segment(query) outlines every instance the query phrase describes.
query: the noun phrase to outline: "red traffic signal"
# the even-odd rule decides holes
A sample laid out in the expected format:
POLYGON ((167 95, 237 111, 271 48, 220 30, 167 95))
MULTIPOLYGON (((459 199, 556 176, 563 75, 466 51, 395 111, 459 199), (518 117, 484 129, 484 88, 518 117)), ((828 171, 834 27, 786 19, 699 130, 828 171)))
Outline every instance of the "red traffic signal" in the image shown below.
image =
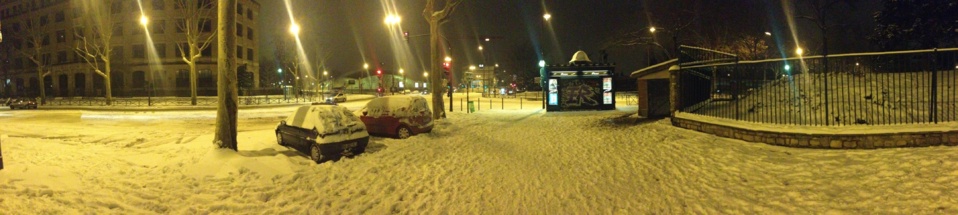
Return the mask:
POLYGON ((377 75, 380 76, 382 75, 382 70, 377 70, 377 75))

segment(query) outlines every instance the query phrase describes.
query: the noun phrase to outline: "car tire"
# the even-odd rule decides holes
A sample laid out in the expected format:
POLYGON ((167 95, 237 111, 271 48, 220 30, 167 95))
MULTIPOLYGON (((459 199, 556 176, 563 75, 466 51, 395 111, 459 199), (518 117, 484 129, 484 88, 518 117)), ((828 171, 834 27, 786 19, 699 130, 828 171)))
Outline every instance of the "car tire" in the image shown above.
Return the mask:
POLYGON ((353 148, 353 156, 361 154, 365 152, 366 147, 368 147, 369 137, 365 137, 365 138, 360 139, 356 142, 358 142, 357 147, 353 148))
POLYGON ((286 146, 286 145, 283 140, 281 133, 277 132, 276 133, 276 137, 278 144, 282 146, 286 146))
POLYGON ((324 158, 323 157, 321 149, 318 143, 312 143, 310 147, 310 154, 309 152, 310 159, 317 163, 318 163, 322 162, 324 158))
POLYGON ((406 126, 399 126, 397 129, 396 134, 398 139, 406 139, 412 136, 413 134, 410 128, 406 126))

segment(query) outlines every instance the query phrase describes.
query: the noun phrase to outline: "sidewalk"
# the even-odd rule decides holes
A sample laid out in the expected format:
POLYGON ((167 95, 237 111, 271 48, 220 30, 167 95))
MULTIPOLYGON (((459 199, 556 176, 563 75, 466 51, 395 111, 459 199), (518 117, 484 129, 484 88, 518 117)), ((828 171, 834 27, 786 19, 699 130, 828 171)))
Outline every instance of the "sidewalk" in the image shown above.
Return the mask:
MULTIPOLYGON (((137 103, 143 105, 113 105, 109 106, 100 104, 90 105, 66 105, 62 104, 58 105, 40 105, 37 109, 44 110, 76 110, 99 111, 183 111, 206 110, 217 110, 217 104, 211 101, 205 101, 201 102, 197 105, 189 105, 189 98, 180 98, 178 97, 174 99, 185 104, 183 105, 157 105, 149 106, 146 98, 125 98, 113 100, 117 102, 124 99, 126 103, 137 103)), ((319 100, 305 100, 301 98, 297 99, 281 99, 286 101, 281 103, 256 104, 244 105, 245 99, 240 97, 238 109, 241 110, 299 106, 312 104, 316 102, 324 102, 319 100)), ((371 95, 347 95, 347 102, 370 100, 376 96, 371 95)), ((164 98, 153 98, 154 103, 159 101, 164 98)), ((201 99, 206 100, 212 99, 208 97, 201 99)), ((279 98, 275 98, 274 101, 280 100, 279 98)))

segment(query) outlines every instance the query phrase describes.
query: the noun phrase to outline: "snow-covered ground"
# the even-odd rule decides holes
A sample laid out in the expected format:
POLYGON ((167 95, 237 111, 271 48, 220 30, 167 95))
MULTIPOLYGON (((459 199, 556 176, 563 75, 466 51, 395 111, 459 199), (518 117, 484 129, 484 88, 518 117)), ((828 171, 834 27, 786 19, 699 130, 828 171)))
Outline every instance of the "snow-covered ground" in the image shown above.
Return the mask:
MULTIPOLYGON (((864 150, 822 150, 787 148, 720 138, 671 126, 669 120, 647 121, 635 118, 635 107, 621 107, 617 111, 548 113, 507 102, 504 109, 483 109, 476 113, 451 112, 448 119, 438 121, 435 131, 403 140, 373 137, 366 153, 351 159, 315 164, 298 152, 276 145, 272 130, 294 107, 241 110, 239 124, 239 152, 212 150, 213 111, 104 112, 52 110, 0 111, 0 129, 5 170, 0 170, 0 214, 209 214, 384 214, 388 213, 509 214, 810 214, 817 213, 840 214, 958 214, 958 147, 940 147, 864 150)), ((363 105, 360 101, 341 104, 355 111, 363 105)))

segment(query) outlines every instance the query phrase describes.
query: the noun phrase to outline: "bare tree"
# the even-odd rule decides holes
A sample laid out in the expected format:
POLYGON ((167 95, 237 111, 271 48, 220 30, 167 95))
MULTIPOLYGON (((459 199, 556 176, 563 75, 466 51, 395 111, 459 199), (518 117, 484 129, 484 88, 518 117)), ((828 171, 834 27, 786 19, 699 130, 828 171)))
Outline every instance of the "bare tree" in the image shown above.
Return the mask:
POLYGON ((450 16, 462 2, 462 0, 446 0, 443 9, 436 11, 436 0, 427 0, 426 6, 422 14, 430 25, 430 52, 429 69, 436 74, 429 78, 429 85, 432 86, 433 115, 433 119, 439 119, 445 117, 443 97, 442 77, 438 71, 442 70, 440 66, 442 62, 441 48, 440 43, 441 33, 440 29, 441 25, 449 21, 450 16))
POLYGON ((237 0, 217 0, 217 12, 218 16, 217 33, 218 42, 217 49, 217 62, 218 66, 217 79, 217 88, 218 100, 216 124, 215 136, 213 142, 216 147, 224 149, 237 150, 237 122, 238 100, 237 58, 235 53, 237 40, 235 34, 231 33, 236 31, 236 14, 237 0))
POLYGON ((302 88, 300 77, 303 66, 304 68, 303 61, 299 57, 296 45, 290 45, 295 43, 295 41, 289 41, 282 39, 278 39, 274 47, 276 47, 276 51, 275 53, 280 61, 282 69, 284 67, 284 72, 288 74, 292 77, 294 87, 297 89, 301 89, 302 88))
POLYGON ((90 30, 89 36, 78 32, 74 32, 78 39, 75 47, 75 51, 97 75, 103 76, 104 80, 105 96, 107 105, 112 105, 111 70, 111 59, 113 52, 111 45, 116 23, 114 22, 115 14, 120 12, 118 7, 113 4, 119 4, 123 1, 117 0, 80 0, 84 14, 81 18, 81 22, 79 26, 90 30))
POLYGON ((43 47, 50 44, 50 40, 49 35, 44 32, 41 25, 46 23, 41 23, 40 18, 36 17, 37 18, 27 18, 24 22, 26 31, 21 40, 26 43, 27 47, 19 50, 20 54, 24 56, 36 66, 35 67, 39 81, 40 100, 41 104, 45 103, 46 96, 45 91, 45 84, 44 77, 50 75, 52 71, 47 71, 46 68, 50 63, 49 55, 44 56, 43 47))
POLYGON ((181 10, 180 12, 184 18, 176 23, 178 29, 186 38, 186 44, 177 44, 178 51, 180 52, 181 60, 189 66, 191 105, 197 105, 197 72, 196 63, 198 59, 202 57, 202 50, 208 49, 216 35, 215 33, 206 34, 212 26, 211 20, 208 18, 212 15, 215 2, 211 0, 176 0, 175 3, 181 10))

